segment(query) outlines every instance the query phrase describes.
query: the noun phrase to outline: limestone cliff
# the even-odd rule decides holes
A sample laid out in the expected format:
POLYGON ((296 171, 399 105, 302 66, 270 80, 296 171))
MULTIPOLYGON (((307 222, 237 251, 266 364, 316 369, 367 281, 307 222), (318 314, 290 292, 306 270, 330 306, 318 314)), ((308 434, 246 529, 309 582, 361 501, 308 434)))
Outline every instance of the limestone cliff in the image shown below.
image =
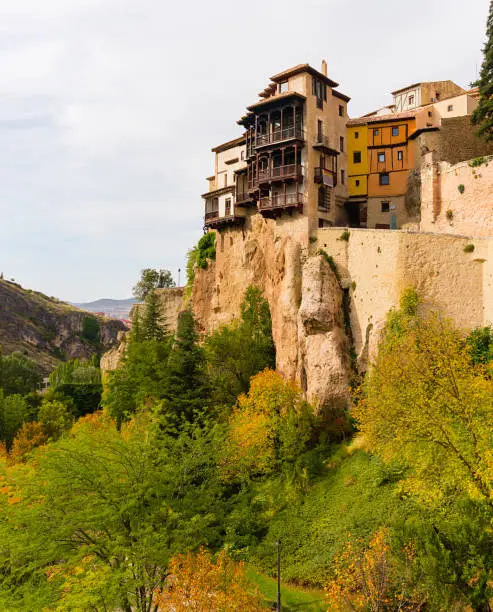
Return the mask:
POLYGON ((250 219, 246 229, 230 229, 222 232, 218 237, 216 260, 205 270, 197 270, 192 295, 192 306, 201 331, 208 332, 238 316, 245 290, 250 284, 259 287, 268 301, 271 310, 273 334, 277 355, 277 369, 287 378, 296 380, 304 390, 308 398, 322 408, 338 410, 346 404, 348 392, 348 353, 342 313, 342 291, 337 279, 324 258, 319 255, 308 257, 306 243, 295 234, 284 232, 280 223, 254 214, 250 219))

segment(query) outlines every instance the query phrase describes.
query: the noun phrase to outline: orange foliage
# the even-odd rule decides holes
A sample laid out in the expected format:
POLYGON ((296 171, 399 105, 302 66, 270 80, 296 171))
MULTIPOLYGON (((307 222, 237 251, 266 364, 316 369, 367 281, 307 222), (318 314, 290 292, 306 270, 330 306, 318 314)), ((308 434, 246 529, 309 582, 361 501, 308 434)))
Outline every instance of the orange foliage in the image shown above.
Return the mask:
POLYGON ((414 555, 412 548, 405 549, 407 564, 403 567, 398 568, 392 556, 387 530, 382 528, 376 531, 367 548, 361 552, 361 541, 358 546, 353 543, 350 534, 345 549, 333 561, 333 577, 326 589, 326 596, 330 611, 344 611, 348 610, 381 612, 390 610, 417 611, 422 609, 424 602, 410 586, 410 568, 414 555))
POLYGON ((24 423, 14 439, 12 445, 8 460, 12 464, 24 461, 27 455, 33 448, 41 446, 49 440, 44 430, 43 424, 38 422, 31 422, 29 423, 24 423))
POLYGON ((171 559, 169 566, 169 572, 166 586, 155 593, 154 604, 158 606, 160 610, 172 610, 176 612, 189 612, 193 611, 208 612, 221 612, 238 611, 261 612, 265 609, 259 596, 246 577, 243 563, 237 563, 231 560, 223 550, 215 560, 208 551, 201 549, 197 554, 188 553, 178 555, 171 559))
POLYGON ((100 410, 81 417, 76 421, 71 430, 72 434, 75 434, 82 430, 95 431, 104 430, 116 426, 112 418, 104 411, 100 410))

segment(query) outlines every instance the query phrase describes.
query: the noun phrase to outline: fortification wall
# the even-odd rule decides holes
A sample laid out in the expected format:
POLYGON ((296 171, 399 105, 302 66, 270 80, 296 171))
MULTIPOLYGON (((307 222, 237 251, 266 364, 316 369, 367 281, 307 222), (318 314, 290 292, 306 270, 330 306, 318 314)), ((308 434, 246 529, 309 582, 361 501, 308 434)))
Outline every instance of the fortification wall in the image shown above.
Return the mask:
POLYGON ((437 308, 454 320, 459 327, 467 329, 493 323, 493 238, 471 238, 449 235, 414 233, 403 231, 351 229, 349 241, 341 240, 341 228, 324 228, 317 231, 317 241, 311 245, 313 250, 322 249, 335 260, 342 286, 350 293, 350 314, 352 331, 360 365, 364 368, 378 331, 383 326, 388 310, 397 306, 403 290, 410 286, 415 286, 424 301, 437 308), (464 249, 467 244, 474 244, 474 251, 465 253, 464 249))
POLYGON ((466 161, 452 166, 446 162, 433 163, 431 154, 427 154, 421 173, 421 212, 420 231, 427 232, 436 232, 469 236, 493 236, 493 158, 481 165, 473 167, 466 161))

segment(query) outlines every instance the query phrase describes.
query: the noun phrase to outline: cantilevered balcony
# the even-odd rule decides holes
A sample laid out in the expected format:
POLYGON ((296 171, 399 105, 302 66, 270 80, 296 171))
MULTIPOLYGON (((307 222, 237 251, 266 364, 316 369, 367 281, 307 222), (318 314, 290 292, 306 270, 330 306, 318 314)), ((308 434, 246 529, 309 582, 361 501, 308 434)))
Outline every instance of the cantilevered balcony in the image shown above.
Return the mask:
POLYGON ((336 187, 337 183, 337 172, 334 170, 330 170, 323 168, 319 167, 315 167, 314 172, 314 179, 315 183, 323 183, 331 187, 336 187))
POLYGON ((294 180, 302 181, 303 175, 303 169, 301 164, 289 164, 285 165, 280 165, 265 169, 259 171, 258 176, 257 184, 263 184, 273 182, 280 182, 294 180))
POLYGON ((283 129, 274 129, 264 134, 258 133, 256 136, 255 145, 257 149, 269 145, 295 140, 304 141, 305 137, 303 129, 299 126, 290 126, 283 129))
POLYGON ((296 208, 301 211, 303 210, 304 197, 303 193, 299 192, 298 193, 280 194, 260 198, 258 204, 259 211, 262 213, 267 213, 276 211, 287 210, 296 208))
POLYGON ((226 226, 231 225, 239 225, 244 223, 246 217, 235 214, 230 214, 223 216, 219 216, 219 211, 205 212, 204 223, 204 230, 215 229, 219 229, 226 226))

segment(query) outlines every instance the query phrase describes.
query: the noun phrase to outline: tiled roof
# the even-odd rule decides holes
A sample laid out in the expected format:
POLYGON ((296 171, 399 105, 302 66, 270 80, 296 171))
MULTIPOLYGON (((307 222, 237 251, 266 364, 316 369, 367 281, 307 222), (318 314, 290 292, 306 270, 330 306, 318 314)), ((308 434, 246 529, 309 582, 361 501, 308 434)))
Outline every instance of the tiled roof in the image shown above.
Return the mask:
POLYGON ((252 110, 259 107, 282 100, 286 98, 293 97, 298 97, 301 99, 305 100, 306 96, 297 92, 289 91, 280 93, 265 99, 257 102, 247 107, 248 110, 252 110))
POLYGON ((330 79, 325 75, 312 67, 307 63, 303 64, 299 64, 283 71, 271 77, 271 81, 278 83, 283 81, 290 77, 303 72, 308 72, 319 78, 325 82, 331 87, 337 87, 338 83, 330 79))
POLYGON ((347 122, 348 126, 358 125, 362 125, 370 123, 376 123, 383 122, 396 121, 415 118, 417 111, 406 111, 408 112, 397 113, 393 113, 385 115, 379 115, 371 117, 363 117, 351 119, 347 122))
POLYGON ((212 152, 214 152, 218 153, 242 144, 245 143, 245 137, 244 135, 235 139, 221 144, 211 149, 212 152))

